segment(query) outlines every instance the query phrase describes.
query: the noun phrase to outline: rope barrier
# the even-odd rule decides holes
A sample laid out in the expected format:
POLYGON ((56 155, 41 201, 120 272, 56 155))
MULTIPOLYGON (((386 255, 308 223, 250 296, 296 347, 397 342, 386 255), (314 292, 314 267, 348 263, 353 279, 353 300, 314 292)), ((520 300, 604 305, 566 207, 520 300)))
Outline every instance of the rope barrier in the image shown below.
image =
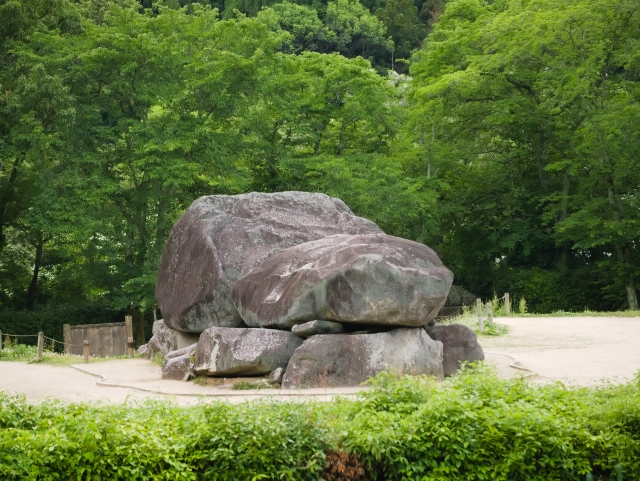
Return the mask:
POLYGON ((2 332, 2 336, 11 337, 36 337, 39 335, 21 335, 9 334, 2 332))
MULTIPOLYGON (((53 342, 56 343, 60 344, 64 346, 81 347, 83 347, 83 345, 73 344, 69 343, 65 343, 52 338, 46 337, 48 336, 43 336, 43 338, 53 342)), ((4 340, 4 338, 17 337, 38 337, 38 334, 32 335, 21 335, 9 334, 2 332, 2 336, 4 340)))
POLYGON ((84 346, 82 345, 68 343, 66 343, 53 339, 46 336, 43 336, 44 338, 54 342, 57 343, 61 344, 65 346, 82 347, 84 346))

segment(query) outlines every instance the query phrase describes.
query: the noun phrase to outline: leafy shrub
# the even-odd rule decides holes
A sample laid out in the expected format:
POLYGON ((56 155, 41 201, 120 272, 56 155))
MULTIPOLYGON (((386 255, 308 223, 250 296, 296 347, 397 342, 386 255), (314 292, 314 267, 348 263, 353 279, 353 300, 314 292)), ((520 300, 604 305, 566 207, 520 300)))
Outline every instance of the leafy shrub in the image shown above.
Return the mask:
MULTIPOLYGON (((33 335, 41 331, 48 337, 63 341, 63 324, 75 325, 120 322, 124 320, 121 312, 113 310, 104 302, 89 302, 81 304, 47 306, 39 308, 34 311, 17 310, 0 307, 0 330, 4 333, 19 335, 33 335)), ((31 338, 20 338, 21 343, 36 344, 36 337, 31 338)))
POLYGON ((138 405, 62 404, 53 401, 31 406, 22 398, 0 393, 0 480, 96 479, 123 480, 256 480, 260 479, 305 480, 333 480, 352 479, 450 481, 485 480, 583 480, 589 472, 598 480, 615 479, 616 464, 622 466, 625 480, 640 479, 640 379, 622 386, 604 385, 598 388, 570 388, 558 383, 539 387, 522 380, 500 380, 488 367, 469 366, 458 376, 440 384, 427 377, 403 377, 384 372, 372 381, 372 388, 356 400, 338 399, 332 402, 256 402, 241 404, 218 402, 183 408, 169 402, 147 402, 138 405))
POLYGON ((192 408, 182 408, 167 402, 149 402, 139 405, 103 406, 96 404, 79 404, 65 405, 52 401, 38 406, 28 405, 23 397, 10 397, 0 392, 0 480, 71 479, 136 480, 148 479, 159 480, 222 480, 267 479, 299 480, 316 479, 324 464, 326 430, 318 420, 318 413, 312 405, 263 403, 236 405, 217 402, 192 408))
POLYGON ((343 442, 347 450, 356 454, 374 474, 375 479, 392 480, 542 480, 584 480, 586 474, 592 472, 602 480, 611 476, 618 462, 624 466, 626 479, 637 479, 640 475, 640 392, 637 383, 619 387, 610 386, 599 389, 575 388, 570 389, 559 383, 541 387, 529 385, 523 380, 500 380, 487 367, 470 367, 447 383, 425 385, 427 389, 415 391, 421 381, 413 379, 377 380, 372 392, 365 395, 364 401, 345 428, 343 442))
POLYGON ((37 350, 35 346, 29 346, 22 344, 18 344, 11 341, 9 337, 4 340, 4 346, 2 350, 0 350, 0 360, 18 361, 19 360, 30 360, 36 357, 36 352, 37 350))
POLYGON ((482 332, 480 332, 478 322, 477 313, 474 308, 467 306, 463 306, 463 311, 461 314, 444 319, 438 320, 438 323, 443 325, 458 324, 464 325, 474 330, 479 335, 501 336, 507 334, 509 330, 507 325, 495 321, 491 324, 485 319, 482 332))
POLYGON ((603 280, 601 270, 590 267, 562 271, 558 270, 537 268, 502 271, 496 271, 491 281, 491 292, 483 293, 482 288, 475 291, 479 296, 492 294, 494 291, 498 293, 509 292, 513 300, 525 298, 527 312, 536 313, 551 313, 555 311, 581 312, 587 309, 597 311, 613 311, 627 307, 623 289, 617 291, 617 297, 605 296, 604 291, 612 282, 603 280))

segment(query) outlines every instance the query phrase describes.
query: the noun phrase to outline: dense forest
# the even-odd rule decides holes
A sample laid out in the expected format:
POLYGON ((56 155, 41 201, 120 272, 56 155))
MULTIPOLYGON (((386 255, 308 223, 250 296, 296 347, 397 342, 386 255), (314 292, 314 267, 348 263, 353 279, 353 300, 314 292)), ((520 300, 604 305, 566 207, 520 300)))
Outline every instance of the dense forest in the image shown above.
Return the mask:
POLYGON ((342 198, 356 214, 372 219, 388 233, 422 242, 434 248, 462 285, 483 298, 508 291, 517 300, 524 296, 531 311, 639 309, 636 284, 640 278, 640 5, 638 0, 301 0, 297 3, 272 0, 141 0, 0 0, 0 320, 64 318, 65 322, 85 323, 128 312, 151 321, 158 261, 172 224, 194 199, 202 195, 295 190, 322 192, 342 198))

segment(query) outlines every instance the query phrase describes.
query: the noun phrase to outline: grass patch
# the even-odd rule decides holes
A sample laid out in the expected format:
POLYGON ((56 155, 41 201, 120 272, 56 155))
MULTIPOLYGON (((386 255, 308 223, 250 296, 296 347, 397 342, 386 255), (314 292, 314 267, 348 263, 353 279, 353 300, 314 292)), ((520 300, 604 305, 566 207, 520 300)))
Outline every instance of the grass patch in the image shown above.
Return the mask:
POLYGON ((628 310, 626 311, 604 312, 592 311, 586 310, 582 312, 577 312, 555 311, 551 313, 544 314, 532 313, 512 313, 510 317, 529 317, 533 318, 540 317, 608 317, 627 318, 640 317, 640 311, 632 311, 628 310))
POLYGON ((454 317, 450 317, 437 322, 442 325, 459 324, 465 325, 475 331, 478 336, 501 336, 508 333, 508 326, 495 321, 491 325, 487 321, 485 316, 484 321, 484 331, 480 332, 478 325, 478 319, 475 307, 471 308, 467 306, 463 306, 463 313, 454 317))
POLYGON ((275 388, 265 380, 260 381, 254 382, 243 381, 237 382, 232 385, 232 390, 248 390, 271 389, 275 388))
MULTIPOLYGON (((31 363, 35 363, 37 355, 37 347, 23 344, 18 344, 9 338, 5 338, 3 348, 0 352, 0 361, 24 362, 31 363)), ((80 364, 84 363, 84 357, 80 356, 54 352, 51 350, 43 349, 43 353, 41 363, 62 366, 69 366, 73 364, 80 364)), ((92 363, 118 359, 129 359, 125 355, 102 358, 98 357, 89 357, 89 362, 92 363)))
POLYGON ((164 357, 161 352, 157 352, 153 354, 152 361, 153 363, 159 365, 157 366, 162 366, 164 358, 164 357))

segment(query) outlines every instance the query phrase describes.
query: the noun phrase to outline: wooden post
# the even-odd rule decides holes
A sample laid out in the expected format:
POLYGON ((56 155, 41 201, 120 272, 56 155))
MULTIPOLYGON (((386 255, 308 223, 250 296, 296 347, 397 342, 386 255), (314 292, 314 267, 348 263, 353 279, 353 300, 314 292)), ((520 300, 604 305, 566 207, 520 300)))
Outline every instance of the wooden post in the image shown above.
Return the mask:
POLYGON ((507 317, 511 316, 510 315, 511 306, 510 305, 509 293, 505 293, 504 301, 505 303, 505 312, 507 317))
POLYGON ((128 337, 127 340, 127 348, 126 350, 127 356, 131 358, 134 357, 134 345, 135 347, 134 338, 132 337, 128 337))
POLYGON ((155 306, 153 310, 153 315, 154 323, 157 322, 157 310, 155 306))
POLYGON ((3 348, 3 341, 2 332, 0 329, 0 352, 3 348))
POLYGON ((492 306, 492 302, 490 301, 486 303, 487 317, 487 322, 489 325, 493 325, 494 322, 493 317, 492 306))
POLYGON ((126 315, 125 318, 125 353, 131 357, 132 357, 132 354, 130 355, 129 339, 133 338, 133 317, 130 315, 126 315))
POLYGON ((477 298, 476 302, 478 319, 478 328, 481 333, 484 332, 484 326, 482 314, 482 303, 480 298, 477 298))
POLYGON ((63 327, 63 335, 64 349, 64 353, 68 355, 71 354, 71 326, 68 324, 64 324, 63 327))
POLYGON ((88 340, 84 340, 83 345, 83 349, 84 363, 87 364, 89 363, 89 342, 88 340))
POLYGON ((42 362, 43 344, 44 340, 43 336, 43 332, 38 332, 37 343, 37 354, 36 361, 38 362, 42 362))

